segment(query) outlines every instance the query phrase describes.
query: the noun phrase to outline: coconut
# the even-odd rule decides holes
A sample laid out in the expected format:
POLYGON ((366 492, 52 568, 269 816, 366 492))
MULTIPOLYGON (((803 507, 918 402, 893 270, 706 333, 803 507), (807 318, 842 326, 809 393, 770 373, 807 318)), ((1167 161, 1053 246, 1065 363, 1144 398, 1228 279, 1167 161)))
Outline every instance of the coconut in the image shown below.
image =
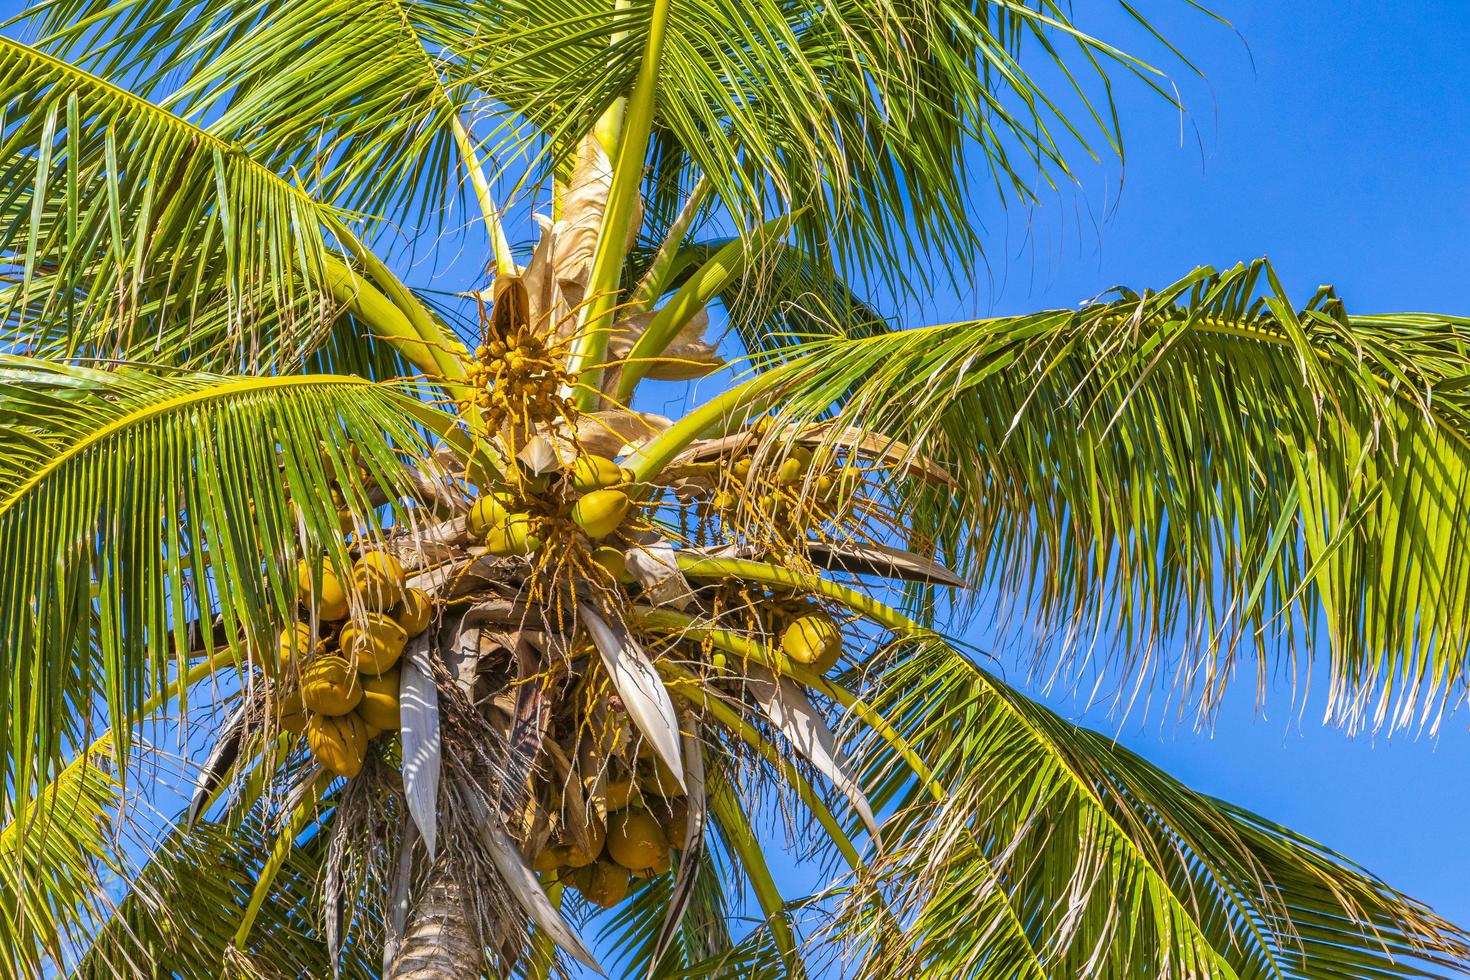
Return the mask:
POLYGON ((812 456, 811 452, 803 447, 794 447, 778 468, 777 479, 779 483, 790 485, 799 482, 807 472, 810 467, 812 456))
POLYGON ((600 860, 576 872, 573 878, 573 884, 586 900, 604 909, 614 907, 627 896, 629 885, 628 870, 609 860, 600 860))
POLYGON ((842 649, 842 635, 837 625, 825 611, 813 608, 790 621, 781 635, 781 651, 796 664, 811 667, 821 674, 836 664, 842 649))
POLYGON ((604 489, 587 493, 578 500, 572 510, 572 519, 591 539, 601 539, 616 530, 628 512, 631 503, 628 495, 618 490, 604 489))
POLYGON ((604 570, 608 577, 616 581, 624 581, 627 574, 627 568, 626 555, 621 549, 610 546, 599 546, 593 551, 592 558, 593 562, 604 570))
POLYGON ((618 778, 609 778, 605 781, 603 789, 608 811, 620 810, 629 806, 633 798, 635 786, 633 778, 626 775, 618 778))
POLYGON ((299 691, 294 691, 282 697, 277 707, 277 720, 281 729, 289 732, 298 737, 305 732, 309 718, 299 691))
POLYGON ((578 493, 584 494, 614 486, 624 481, 624 472, 613 460, 598 455, 586 454, 577 457, 573 464, 570 474, 571 484, 578 493))
POLYGON ((432 604, 428 595, 421 590, 411 588, 406 591, 403 599, 390 613, 391 617, 404 631, 410 637, 419 635, 428 627, 432 612, 432 604))
POLYGON ((641 761, 638 768, 637 782, 644 789, 663 796, 677 796, 685 791, 670 768, 660 759, 654 755, 641 761))
POLYGON ((278 647, 280 665, 284 669, 291 661, 302 658, 313 649, 316 644, 315 636, 309 624, 304 622, 296 622, 289 626, 279 634, 278 647))
POLYGON ((565 863, 567 867, 578 868, 585 867, 593 862, 602 854, 607 837, 607 831, 604 825, 594 819, 586 825, 588 844, 586 850, 569 840, 562 840, 562 846, 565 852, 565 863))
POLYGON ((531 557, 541 549, 543 541, 536 533, 532 519, 527 514, 512 514, 505 523, 489 530, 485 537, 485 544, 490 553, 499 556, 531 557))
POLYGON ((743 482, 749 480, 753 465, 753 458, 749 456, 744 456, 734 462, 731 467, 731 474, 736 481, 743 482))
POLYGON ((505 522, 511 514, 516 500, 509 494, 501 492, 493 492, 477 499, 466 518, 466 528, 470 535, 477 539, 482 539, 490 529, 505 522))
POLYGON ((361 557, 353 567, 353 581, 355 589, 361 594, 364 604, 371 610, 380 612, 395 606, 402 600, 406 585, 406 577, 402 566, 395 557, 385 552, 369 552, 361 557))
POLYGON ((357 712, 368 724, 382 731, 396 731, 401 727, 400 710, 400 694, 401 672, 396 667, 378 676, 362 676, 359 682, 362 689, 362 698, 357 707, 357 712))
POLYGON ((325 561, 320 561, 316 567, 303 560, 297 563, 297 578, 298 592, 304 602, 314 607, 320 620, 332 621, 344 618, 348 613, 348 599, 340 581, 325 561), (319 579, 319 586, 313 590, 313 571, 319 579))
POLYGON ((338 775, 349 779, 355 777, 361 770, 365 758, 368 739, 366 727, 354 713, 336 717, 316 714, 309 719, 306 732, 308 744, 314 757, 325 767, 338 775))
POLYGON ((686 836, 688 813, 688 800, 686 796, 680 796, 665 801, 668 813, 659 812, 660 824, 666 838, 672 846, 682 847, 686 836))
POLYGON ((391 617, 382 613, 367 613, 363 623, 350 622, 341 629, 338 643, 343 656, 354 663, 360 671, 370 674, 381 674, 394 666, 402 655, 408 636, 407 632, 391 617))
POLYGON ((625 868, 634 871, 650 870, 667 858, 668 842, 659 823, 648 811, 640 809, 628 809, 609 814, 606 845, 608 855, 625 868))
POLYGON ((352 711, 362 699, 363 693, 357 677, 357 671, 341 656, 319 656, 308 663, 301 671, 301 698, 305 707, 314 712, 330 716, 343 716, 352 711))
POLYGON ((538 852, 532 862, 533 869, 538 872, 547 872, 554 871, 566 865, 566 849, 558 845, 548 845, 538 852))

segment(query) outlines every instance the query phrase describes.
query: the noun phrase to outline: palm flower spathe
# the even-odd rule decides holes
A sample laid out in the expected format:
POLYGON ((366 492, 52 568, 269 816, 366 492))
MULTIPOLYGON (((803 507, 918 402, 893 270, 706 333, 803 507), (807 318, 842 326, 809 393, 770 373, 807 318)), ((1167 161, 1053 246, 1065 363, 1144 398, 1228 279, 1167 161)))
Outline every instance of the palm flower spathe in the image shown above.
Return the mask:
POLYGON ((1439 316, 1353 317, 1327 292, 1296 310, 1260 263, 1033 316, 896 331, 857 297, 842 275, 863 268, 894 285, 935 245, 959 275, 976 240, 956 159, 979 150, 1005 194, 1027 195, 1024 166, 1066 173, 1054 128, 1083 138, 1020 67, 1020 48, 1035 45, 1078 86, 1151 70, 1082 31, 1059 5, 858 2, 271 2, 50 0, 29 15, 37 46, 1 39, 6 282, 0 325, 0 658, 6 703, 0 928, 15 976, 58 964, 83 975, 548 975, 575 960, 600 970, 580 921, 597 910, 621 968, 657 976, 788 976, 832 968, 867 977, 1284 977, 1438 975, 1467 965, 1465 934, 1338 855, 1255 815, 1188 790, 1142 760, 1026 699, 940 629, 987 589, 1026 603, 1042 627, 1116 625, 1122 670, 1163 671, 1144 651, 1184 630, 1177 688, 1212 706, 1248 651, 1267 667, 1325 632, 1332 652, 1334 715, 1352 724, 1409 724, 1463 692, 1469 544, 1457 515, 1470 465, 1464 322, 1439 316), (489 279, 435 302, 404 284, 374 248, 392 226, 439 222, 462 175, 487 244, 489 279), (674 420, 638 408, 645 381, 689 382, 730 368, 705 331, 722 308, 744 350, 734 383, 674 420), (764 826, 777 813, 834 869, 830 891, 783 896, 764 826), (758 923, 737 935, 732 885, 746 890, 758 923), (551 199, 534 215, 503 206, 543 189, 551 199), (182 783, 179 813, 149 806, 182 783), (523 219, 536 240, 517 249, 508 237, 523 219))

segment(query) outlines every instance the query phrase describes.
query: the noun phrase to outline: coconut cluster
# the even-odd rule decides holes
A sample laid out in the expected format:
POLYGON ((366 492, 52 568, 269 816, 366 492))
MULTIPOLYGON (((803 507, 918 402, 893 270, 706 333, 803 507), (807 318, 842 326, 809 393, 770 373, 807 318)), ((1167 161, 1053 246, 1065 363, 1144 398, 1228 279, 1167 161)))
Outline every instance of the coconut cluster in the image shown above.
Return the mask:
POLYGON ((309 615, 289 625, 279 636, 280 673, 285 686, 277 717, 282 728, 306 737, 311 753, 324 767, 348 779, 361 771, 369 740, 400 728, 399 663, 408 639, 427 630, 433 610, 430 598, 421 590, 408 588, 402 564, 386 551, 364 553, 352 566, 350 583, 343 584, 326 562, 298 564, 298 592, 305 608, 315 613, 316 631, 309 615), (360 613, 351 617, 354 597, 360 613))
POLYGON ((822 519, 833 520, 839 516, 844 502, 851 499, 861 481, 860 473, 843 471, 829 455, 819 455, 807 446, 793 445, 772 472, 757 470, 755 454, 748 452, 738 452, 713 461, 686 468, 683 490, 685 495, 699 501, 699 512, 704 517, 728 521, 742 508, 759 515, 762 522, 774 527, 804 527, 822 519))
POLYGON ((580 834, 570 833, 565 812, 554 816, 550 835, 531 861, 536 870, 576 889, 586 900, 605 909, 620 903, 640 882, 671 870, 673 850, 684 845, 688 798, 667 766, 644 750, 629 767, 616 754, 584 767, 587 792, 598 785, 598 799, 605 804, 605 813, 595 812, 582 823, 580 834))
POLYGON ((622 527, 633 509, 629 491, 631 474, 612 460, 592 454, 580 454, 561 472, 540 474, 516 473, 519 479, 495 488, 475 501, 465 522, 470 536, 483 542, 489 553, 500 556, 533 557, 557 531, 573 528, 593 544, 593 559, 615 579, 623 576, 623 551, 598 544, 622 527))

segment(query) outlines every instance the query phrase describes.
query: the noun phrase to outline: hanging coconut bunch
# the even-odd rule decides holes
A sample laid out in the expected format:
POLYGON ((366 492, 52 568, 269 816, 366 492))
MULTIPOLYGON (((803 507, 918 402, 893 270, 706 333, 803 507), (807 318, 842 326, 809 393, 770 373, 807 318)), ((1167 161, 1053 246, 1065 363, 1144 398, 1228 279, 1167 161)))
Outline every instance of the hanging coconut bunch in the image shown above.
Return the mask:
POLYGON ((563 391, 572 380, 564 368, 566 352, 563 345, 548 345, 544 331, 531 324, 524 287, 508 282, 494 305, 490 316, 484 317, 483 340, 467 370, 467 379, 473 390, 471 404, 489 432, 511 431, 516 439, 527 439, 539 426, 570 417, 573 408, 563 391))
POLYGON ((399 728, 399 664, 408 640, 426 631, 433 614, 433 602, 424 591, 408 587, 403 566, 392 554, 372 550, 358 557, 345 586, 326 561, 298 564, 299 597, 308 615, 280 632, 278 676, 282 685, 276 717, 280 727, 297 735, 305 734, 312 755, 327 769, 348 779, 360 773, 370 740, 399 728))

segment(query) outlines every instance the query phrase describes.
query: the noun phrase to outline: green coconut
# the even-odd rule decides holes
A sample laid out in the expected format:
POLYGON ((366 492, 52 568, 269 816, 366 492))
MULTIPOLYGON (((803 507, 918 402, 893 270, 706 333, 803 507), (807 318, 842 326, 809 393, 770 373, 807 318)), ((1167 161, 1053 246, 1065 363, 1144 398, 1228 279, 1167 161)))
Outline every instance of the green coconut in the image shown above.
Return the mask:
POLYGON ((576 457, 570 472, 571 485, 579 493, 585 494, 615 486, 624 482, 624 471, 617 463, 603 456, 588 454, 576 457))
POLYGON ((781 651, 795 663, 812 668, 822 674, 836 665, 842 650, 842 634, 835 621, 824 611, 813 608, 791 620, 781 634, 781 651))
POLYGON ((584 494, 575 504, 572 511, 572 520, 592 539, 600 539, 614 532, 622 523, 632 503, 627 495, 619 490, 603 489, 584 494))
POLYGON ((504 557, 530 557, 539 551, 543 545, 543 541, 535 532, 535 524, 528 514, 512 514, 504 523, 491 529, 485 536, 485 545, 491 554, 504 557))
POLYGON ((511 515, 516 504, 515 499, 509 494, 501 492, 494 492, 481 497, 476 500, 466 518, 466 529, 474 539, 483 539, 490 529, 505 522, 511 515))
POLYGON ((353 566, 353 586, 360 594, 364 604, 371 610, 380 612, 396 606, 402 599, 406 588, 406 574, 397 558, 385 552, 375 551, 363 555, 353 566))

